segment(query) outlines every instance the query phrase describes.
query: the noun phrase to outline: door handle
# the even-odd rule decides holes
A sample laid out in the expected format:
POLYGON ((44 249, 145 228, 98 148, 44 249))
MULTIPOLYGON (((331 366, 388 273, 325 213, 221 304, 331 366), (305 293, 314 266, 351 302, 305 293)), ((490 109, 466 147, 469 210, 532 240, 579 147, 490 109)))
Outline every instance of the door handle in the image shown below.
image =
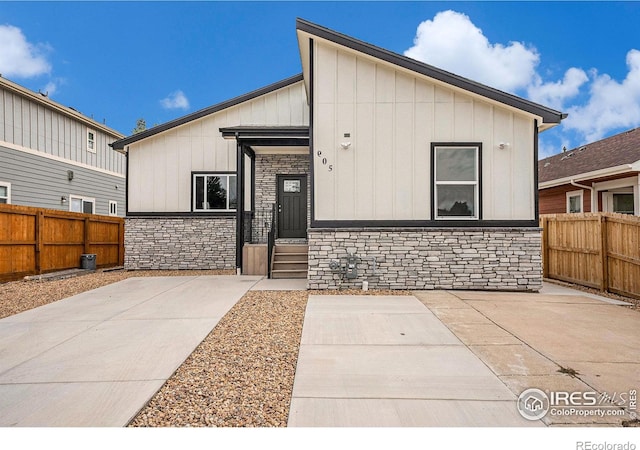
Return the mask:
POLYGON ((278 204, 278 213, 282 213, 282 205, 280 204, 278 204))

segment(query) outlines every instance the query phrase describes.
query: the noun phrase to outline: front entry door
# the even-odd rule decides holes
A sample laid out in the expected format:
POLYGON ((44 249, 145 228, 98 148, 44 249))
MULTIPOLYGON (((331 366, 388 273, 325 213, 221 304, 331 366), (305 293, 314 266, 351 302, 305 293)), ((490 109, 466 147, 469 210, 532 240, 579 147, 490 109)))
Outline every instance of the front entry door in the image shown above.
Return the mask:
POLYGON ((278 190, 277 193, 278 215, 278 238, 306 238, 307 218, 307 182, 306 175, 277 175, 278 190))

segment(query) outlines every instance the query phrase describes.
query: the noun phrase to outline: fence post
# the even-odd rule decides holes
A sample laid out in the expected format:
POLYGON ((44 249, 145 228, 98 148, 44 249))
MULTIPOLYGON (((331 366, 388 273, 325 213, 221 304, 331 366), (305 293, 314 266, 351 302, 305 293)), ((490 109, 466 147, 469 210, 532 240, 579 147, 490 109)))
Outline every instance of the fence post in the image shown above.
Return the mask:
POLYGON ((543 274, 543 278, 549 278, 549 272, 548 249, 548 217, 541 217, 542 237, 542 254, 543 274))
POLYGON ((89 230, 90 228, 90 219, 86 216, 84 219, 84 253, 86 254, 90 253, 90 234, 89 230))
POLYGON ((124 220, 122 220, 119 224, 118 250, 118 265, 120 266, 124 266, 124 249, 125 229, 124 220))
POLYGON ((601 249, 601 263, 602 269, 600 291, 609 291, 608 268, 608 253, 607 230, 607 217, 603 214, 600 218, 601 249))
POLYGON ((44 211, 38 211, 35 216, 35 274, 42 274, 41 261, 41 255, 43 243, 42 240, 43 233, 44 215, 44 211))

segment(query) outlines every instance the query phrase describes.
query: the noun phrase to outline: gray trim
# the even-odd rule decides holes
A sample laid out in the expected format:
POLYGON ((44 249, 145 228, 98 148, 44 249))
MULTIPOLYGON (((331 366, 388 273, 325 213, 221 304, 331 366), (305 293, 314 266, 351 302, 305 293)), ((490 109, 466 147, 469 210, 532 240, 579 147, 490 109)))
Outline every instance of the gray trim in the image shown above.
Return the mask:
POLYGON ((359 228, 367 229, 378 228, 437 228, 450 229, 451 227, 464 228, 534 228, 539 226, 538 221, 534 220, 312 220, 311 224, 311 228, 315 229, 359 228))
POLYGON ((158 218, 165 217, 169 218, 184 217, 212 217, 235 218, 237 213, 234 211, 226 211, 222 212, 127 212, 126 217, 139 218, 158 218))
POLYGON ((372 45, 299 18, 296 21, 296 29, 360 52, 451 85, 541 117, 544 119, 544 123, 559 123, 568 115, 555 110, 519 97, 476 82, 452 73, 384 49, 372 45))
POLYGON ((258 138, 293 138, 308 139, 309 135, 309 126, 237 126, 235 127, 228 127, 220 128, 219 130, 222 134, 223 138, 249 139, 258 138))
POLYGON ((288 86, 303 80, 302 73, 298 75, 288 78, 267 86, 248 93, 203 109, 182 117, 165 123, 117 141, 113 142, 111 145, 114 149, 121 150, 127 145, 187 123, 258 97, 288 86))

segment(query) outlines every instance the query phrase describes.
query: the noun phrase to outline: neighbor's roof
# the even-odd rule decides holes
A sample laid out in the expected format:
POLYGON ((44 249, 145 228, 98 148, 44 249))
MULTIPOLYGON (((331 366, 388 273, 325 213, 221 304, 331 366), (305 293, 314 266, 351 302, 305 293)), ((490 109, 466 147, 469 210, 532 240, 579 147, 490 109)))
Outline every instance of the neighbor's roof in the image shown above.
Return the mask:
POLYGON ((274 91, 289 86, 302 80, 302 73, 248 93, 206 108, 165 123, 135 134, 112 143, 112 147, 117 150, 124 149, 125 146, 140 140, 209 115, 223 110, 274 91))
POLYGON ((55 111, 84 124, 93 129, 100 130, 106 134, 116 138, 123 138, 123 134, 109 127, 86 116, 73 108, 65 106, 50 99, 47 93, 37 93, 7 79, 0 75, 0 87, 19 95, 44 106, 50 110, 55 111))
MULTIPOLYGON (((598 171, 613 168, 624 170, 625 166, 640 163, 640 127, 613 136, 540 160, 538 164, 539 184, 549 183, 555 180, 561 180, 573 177, 579 177, 583 179, 594 178, 599 175, 598 171)), ((627 170, 634 171, 634 167, 628 167, 627 170)))
MULTIPOLYGON (((544 122, 538 126, 544 129, 560 123, 567 115, 558 111, 471 80, 410 58, 367 43, 299 18, 296 23, 297 30, 351 49, 442 82, 447 84, 529 113, 542 118, 544 122)), ((301 52, 307 51, 301 45, 301 52)))

